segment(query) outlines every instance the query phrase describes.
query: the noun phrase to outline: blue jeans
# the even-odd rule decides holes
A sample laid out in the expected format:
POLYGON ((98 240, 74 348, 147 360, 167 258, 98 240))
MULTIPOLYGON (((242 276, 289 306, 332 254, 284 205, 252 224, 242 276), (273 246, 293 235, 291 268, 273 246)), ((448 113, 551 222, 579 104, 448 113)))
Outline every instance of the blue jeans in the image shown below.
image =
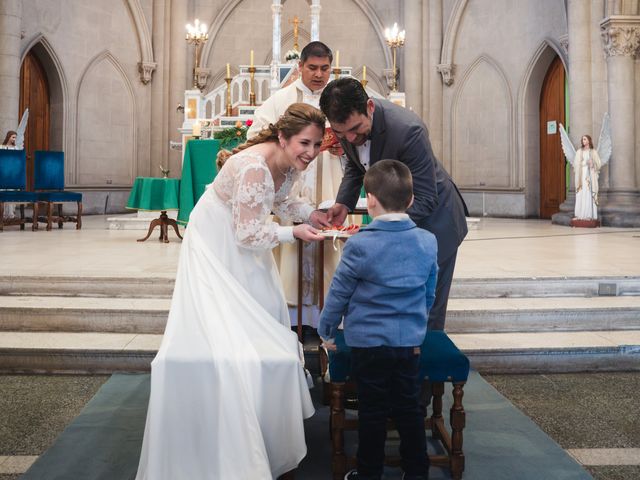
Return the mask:
POLYGON ((357 384, 359 408, 359 441, 357 454, 358 474, 364 478, 379 479, 383 473, 384 461, 384 449, 386 437, 386 423, 388 418, 393 418, 400 437, 400 453, 402 461, 402 467, 407 477, 427 477, 429 464, 426 452, 426 438, 424 424, 424 417, 419 404, 421 381, 419 377, 419 348, 409 347, 393 347, 382 346, 367 348, 352 348, 352 371, 357 384))

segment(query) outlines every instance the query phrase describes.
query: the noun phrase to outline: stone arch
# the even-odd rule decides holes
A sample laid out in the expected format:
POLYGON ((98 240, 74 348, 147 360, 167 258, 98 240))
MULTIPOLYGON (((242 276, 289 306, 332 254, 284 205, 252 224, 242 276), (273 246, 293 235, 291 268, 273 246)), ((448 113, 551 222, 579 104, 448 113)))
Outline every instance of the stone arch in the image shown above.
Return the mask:
POLYGON ((513 100, 507 77, 497 61, 491 57, 483 54, 478 57, 461 76, 460 83, 454 94, 451 112, 451 174, 462 188, 501 190, 512 190, 516 185, 517 160, 514 156, 514 139, 513 100), (478 121, 477 116, 472 112, 484 112, 482 121, 478 121))
POLYGON ((468 0, 457 0, 453 8, 444 34, 439 69, 443 77, 443 82, 448 85, 453 84, 454 66, 454 53, 455 45, 460 27, 461 22, 468 0))
MULTIPOLYGON (((51 150, 64 151, 68 162, 73 156, 71 149, 71 143, 67 134, 70 124, 70 112, 68 83, 63 65, 50 42, 42 33, 37 33, 21 51, 21 63, 30 51, 38 58, 46 73, 50 92, 50 133, 50 141, 49 146, 51 150)), ((70 183, 70 179, 66 177, 66 183, 70 183)), ((69 170, 67 166, 66 170, 68 175, 69 170)))
POLYGON ((565 52, 556 41, 547 38, 541 42, 531 56, 519 87, 517 104, 518 108, 518 157, 523 159, 523 168, 519 180, 525 191, 525 216, 534 217, 539 215, 540 199, 540 143, 539 120, 540 96, 545 76, 549 67, 556 56, 560 57, 566 72, 568 72, 568 61, 565 52))
MULTIPOLYGON (((202 50, 201 55, 201 68, 208 68, 208 60, 217 36, 224 25, 228 18, 243 0, 229 0, 212 20, 208 32, 209 38, 202 50)), ((384 56, 387 69, 392 67, 392 59, 390 50, 386 44, 383 25, 376 13, 367 0, 352 0, 360 9, 367 18, 373 27, 378 38, 381 50, 384 56)))
POLYGON ((140 55, 139 69, 142 83, 146 84, 150 82, 152 74, 157 65, 154 60, 153 48, 151 34, 139 0, 127 0, 125 2, 131 16, 137 38, 140 55))
POLYGON ((75 179, 77 184, 85 186, 130 186, 133 182, 137 168, 137 144, 136 99, 132 85, 124 70, 116 58, 109 51, 103 51, 94 57, 85 68, 79 80, 76 95, 76 127, 75 132, 76 146, 75 179), (101 92, 109 91, 110 102, 106 105, 99 101, 101 92))

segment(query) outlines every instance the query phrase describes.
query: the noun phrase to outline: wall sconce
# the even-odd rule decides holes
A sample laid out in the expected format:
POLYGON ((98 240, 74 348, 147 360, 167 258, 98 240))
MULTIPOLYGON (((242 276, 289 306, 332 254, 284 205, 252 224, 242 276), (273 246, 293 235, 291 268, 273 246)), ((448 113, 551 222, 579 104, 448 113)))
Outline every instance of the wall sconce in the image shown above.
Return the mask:
POLYGON ((201 89, 205 86, 198 81, 199 61, 199 53, 200 46, 208 40, 208 35, 206 25, 202 23, 197 19, 196 19, 193 27, 190 23, 186 25, 187 33, 185 38, 188 43, 196 45, 194 53, 195 57, 193 75, 193 88, 201 89))
POLYGON ((392 29, 386 28, 385 31, 385 38, 387 43, 392 50, 393 60, 393 68, 392 91, 397 91, 397 79, 396 54, 397 49, 402 47, 405 42, 405 30, 399 31, 397 23, 394 23, 392 29))
POLYGON ((185 107, 180 103, 179 102, 176 108, 176 112, 183 113, 183 115, 185 111, 185 107))

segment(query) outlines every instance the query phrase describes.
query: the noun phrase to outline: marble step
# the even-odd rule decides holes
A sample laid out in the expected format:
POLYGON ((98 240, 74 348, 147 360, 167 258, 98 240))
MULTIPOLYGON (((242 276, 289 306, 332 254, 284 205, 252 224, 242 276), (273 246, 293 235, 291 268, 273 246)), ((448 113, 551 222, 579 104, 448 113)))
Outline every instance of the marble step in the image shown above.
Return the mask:
MULTIPOLYGON (((640 296, 640 277, 603 277, 577 278, 557 277, 539 278, 533 277, 521 278, 455 279, 452 285, 450 298, 507 298, 530 297, 573 297, 640 296)), ((150 277, 138 276, 130 277, 80 276, 6 276, 0 276, 0 295, 72 296, 107 297, 150 297, 170 297, 173 291, 174 281, 173 277, 150 277)))
POLYGON ((149 333, 162 334, 165 327, 171 300, 167 298, 113 298, 67 297, 5 296, 0 298, 0 330, 27 331, 84 332, 149 333))
MULTIPOLYGON (((482 373, 558 373, 563 372, 640 370, 640 329, 626 332, 612 331, 472 334, 451 334, 452 341, 469 357, 472 367, 482 373)), ((150 334, 80 333, 45 332, 0 332, 0 373, 110 373, 116 371, 136 372, 148 370, 160 344, 162 336, 150 334)), ((317 344, 312 344, 304 350, 307 358, 317 356, 317 344)))
MULTIPOLYGON (((625 297, 559 298, 450 299, 448 307, 447 331, 451 333, 477 333, 599 330, 621 330, 640 329, 640 297, 626 296, 625 297)), ((29 331, 107 332, 120 333, 163 333, 170 305, 170 298, 132 298, 0 296, 0 330, 29 331)))
POLYGON ((170 277, 130 277, 74 276, 0 276, 0 296, 43 296, 84 297, 171 298, 174 286, 174 279, 170 277))

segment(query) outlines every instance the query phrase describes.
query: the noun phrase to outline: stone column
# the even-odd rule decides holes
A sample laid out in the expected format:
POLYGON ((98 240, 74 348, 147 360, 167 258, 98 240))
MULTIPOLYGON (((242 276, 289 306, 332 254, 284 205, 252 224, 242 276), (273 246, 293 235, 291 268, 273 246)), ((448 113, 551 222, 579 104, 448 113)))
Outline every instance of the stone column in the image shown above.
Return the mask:
POLYGON ((311 22, 310 41, 318 41, 320 38, 319 34, 320 14, 321 9, 320 0, 312 0, 311 10, 310 17, 311 22))
POLYGON ((404 56, 402 76, 404 83, 407 101, 407 106, 420 115, 422 111, 422 79, 423 75, 422 52, 423 47, 422 32, 422 9, 421 0, 406 0, 403 2, 404 10, 404 27, 407 39, 404 46, 404 56))
POLYGON ((281 17, 282 7, 281 0, 274 0, 271 8, 272 10, 273 27, 272 48, 273 53, 271 67, 271 82, 270 89, 272 94, 281 87, 278 74, 278 66, 281 62, 281 17))
MULTIPOLYGON (((169 50, 170 54, 169 91, 169 105, 173 106, 184 102, 184 91, 191 86, 192 77, 187 54, 188 43, 184 40, 186 32, 185 26, 188 22, 188 0, 171 0, 170 17, 170 41, 169 50)), ((183 119, 181 115, 169 115, 169 140, 181 142, 182 136, 178 129, 182 127, 183 119)), ((169 151, 169 165, 171 172, 175 172, 177 177, 181 169, 183 152, 169 151)))
MULTIPOLYGON (((428 42, 425 49, 425 53, 428 57, 425 80, 426 89, 423 104, 423 117, 427 122, 432 148, 437 158, 444 162, 443 153, 443 81, 438 69, 440 62, 443 39, 443 32, 442 28, 443 18, 442 0, 430 0, 424 3, 425 21, 428 17, 428 33, 425 37, 428 42)), ((450 160, 445 167, 450 171, 450 160)))
MULTIPOLYGON (((591 16, 591 10, 585 7, 583 0, 568 0, 569 69, 569 103, 570 117, 569 134, 574 145, 579 145, 581 136, 593 131, 591 63, 591 29, 596 27, 591 16)), ((552 216, 552 222, 558 224, 569 225, 574 214, 575 202, 575 185, 573 171, 571 171, 570 180, 570 190, 566 200, 560 206, 560 212, 552 216)))
POLYGON ((154 56, 159 68, 156 70, 151 87, 150 139, 151 143, 150 152, 149 172, 156 172, 159 164, 165 166, 169 165, 169 139, 176 140, 174 132, 168 133, 169 124, 173 117, 179 118, 180 114, 175 109, 177 104, 171 106, 169 95, 169 84, 167 77, 170 40, 170 2, 163 0, 154 0, 152 12, 152 37, 154 56))
POLYGON ((630 227, 640 227, 640 196, 636 182, 636 169, 635 146, 638 133, 635 118, 635 56, 640 53, 640 16, 629 16, 618 15, 608 17, 601 22, 601 27, 608 73, 608 101, 611 124, 613 152, 609 165, 609 188, 601 209, 602 224, 607 226, 630 227))
POLYGON ((21 26, 22 4, 21 0, 1 0, 0 5, 0 129, 1 143, 7 131, 17 129, 21 113, 19 109, 20 75, 20 56, 21 26))

